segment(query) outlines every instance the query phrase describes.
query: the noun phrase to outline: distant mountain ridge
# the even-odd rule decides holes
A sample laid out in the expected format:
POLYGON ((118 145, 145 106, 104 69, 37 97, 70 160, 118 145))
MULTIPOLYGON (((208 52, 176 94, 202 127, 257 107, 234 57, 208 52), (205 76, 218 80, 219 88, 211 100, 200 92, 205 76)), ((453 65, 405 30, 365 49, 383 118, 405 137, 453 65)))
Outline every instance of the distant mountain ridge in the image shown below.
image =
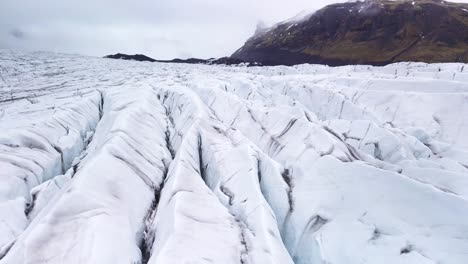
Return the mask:
POLYGON ((104 58, 117 59, 128 60, 141 61, 141 62, 145 61, 152 62, 156 62, 157 60, 141 54, 130 55, 126 54, 118 53, 116 54, 104 56, 104 58))
POLYGON ((213 58, 208 60, 195 58, 183 59, 178 59, 178 58, 170 60, 157 60, 142 54, 129 55, 127 54, 118 53, 116 54, 104 56, 104 58, 116 59, 129 60, 144 62, 149 62, 172 63, 178 63, 197 64, 220 65, 231 65, 246 64, 250 64, 242 60, 228 57, 224 57, 216 59, 213 58))
POLYGON ((417 61, 430 63, 445 62, 468 62, 468 4, 445 2, 447 1, 423 0, 407 1, 374 0, 361 2, 341 3, 327 6, 311 15, 305 17, 303 21, 291 20, 277 24, 272 28, 258 32, 246 42, 244 46, 235 52, 230 58, 238 59, 249 62, 258 62, 264 65, 291 65, 305 63, 327 64, 334 66, 353 64, 383 65, 403 61, 417 61))

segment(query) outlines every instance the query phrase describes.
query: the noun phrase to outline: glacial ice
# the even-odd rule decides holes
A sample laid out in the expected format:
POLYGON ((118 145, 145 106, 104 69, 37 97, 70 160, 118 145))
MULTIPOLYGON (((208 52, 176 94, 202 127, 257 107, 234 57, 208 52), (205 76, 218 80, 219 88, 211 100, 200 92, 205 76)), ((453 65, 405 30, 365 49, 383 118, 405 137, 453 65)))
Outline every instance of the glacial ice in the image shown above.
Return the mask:
POLYGON ((192 263, 289 264, 428 263, 465 264, 468 260, 468 141, 465 136, 468 132, 468 66, 463 64, 398 63, 383 67, 359 66, 332 67, 313 65, 262 67, 192 65, 134 62, 41 52, 27 53, 0 49, 0 264, 82 263, 123 264, 192 263))

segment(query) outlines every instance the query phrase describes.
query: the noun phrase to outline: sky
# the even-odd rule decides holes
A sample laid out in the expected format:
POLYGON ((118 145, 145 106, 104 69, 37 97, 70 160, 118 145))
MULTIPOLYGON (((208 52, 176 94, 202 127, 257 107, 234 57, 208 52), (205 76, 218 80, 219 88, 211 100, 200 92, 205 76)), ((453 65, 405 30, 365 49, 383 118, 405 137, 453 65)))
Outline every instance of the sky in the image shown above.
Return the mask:
MULTIPOLYGON (((328 4, 347 1, 344 0, 196 0, 0 0, 0 48, 16 49, 31 51, 40 50, 98 56, 102 56, 119 52, 130 54, 141 53, 157 59, 187 58, 192 57, 205 58, 229 56, 243 44, 254 32, 258 23, 263 22, 268 26, 290 18, 303 11, 312 12, 328 4)), ((468 2, 468 0, 456 0, 460 2, 468 2)))

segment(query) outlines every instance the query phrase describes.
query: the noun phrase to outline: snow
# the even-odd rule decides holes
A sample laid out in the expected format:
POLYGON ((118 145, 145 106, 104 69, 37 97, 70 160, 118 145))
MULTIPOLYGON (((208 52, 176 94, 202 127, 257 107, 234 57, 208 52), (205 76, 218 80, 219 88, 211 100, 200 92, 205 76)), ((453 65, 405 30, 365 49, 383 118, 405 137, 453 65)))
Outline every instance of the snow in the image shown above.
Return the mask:
POLYGON ((361 65, 335 68, 317 65, 257 67, 144 63, 40 52, 28 53, 0 49, 0 264, 37 263, 288 263, 302 264, 323 263, 431 263, 464 264, 468 257, 468 139, 468 66, 460 63, 443 64, 401 63, 380 67, 361 65))
POLYGON ((293 27, 298 25, 296 24, 292 24, 288 26, 286 30, 287 31, 288 31, 293 27))
POLYGON ((286 22, 291 23, 296 23, 304 21, 310 19, 310 17, 314 15, 314 13, 318 10, 314 9, 312 9, 308 8, 310 9, 305 9, 298 13, 292 18, 286 21, 286 22))

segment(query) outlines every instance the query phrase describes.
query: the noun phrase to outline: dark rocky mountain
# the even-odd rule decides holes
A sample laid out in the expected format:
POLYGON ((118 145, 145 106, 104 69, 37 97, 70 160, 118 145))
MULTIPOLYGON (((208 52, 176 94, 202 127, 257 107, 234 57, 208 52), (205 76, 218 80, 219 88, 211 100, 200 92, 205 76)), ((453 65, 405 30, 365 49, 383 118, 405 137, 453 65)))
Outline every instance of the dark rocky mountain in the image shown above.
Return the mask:
POLYGON ((259 62, 264 65, 289 65, 305 63, 329 64, 333 66, 351 64, 385 65, 390 63, 402 61, 418 61, 431 63, 440 62, 468 62, 468 4, 429 0, 401 1, 374 0, 362 2, 344 3, 330 5, 301 20, 291 20, 278 24, 267 30, 261 30, 248 40, 244 46, 233 54, 231 58, 254 62, 259 62))
POLYGON ((147 56, 140 54, 130 55, 118 53, 113 55, 108 55, 103 58, 117 59, 130 60, 139 61, 143 61, 156 62, 156 60, 147 56))
MULTIPOLYGON (((228 57, 224 57, 216 59, 214 58, 208 60, 195 58, 183 59, 178 59, 178 58, 171 60, 157 60, 141 54, 131 55, 116 53, 118 54, 104 56, 104 58, 117 59, 127 60, 140 61, 156 62, 165 63, 178 63, 197 64, 220 65, 236 65, 245 63, 248 64, 252 64, 239 59, 228 57)), ((258 65, 257 63, 253 65, 258 65)))
POLYGON ((207 60, 195 58, 182 59, 176 58, 177 59, 169 60, 158 60, 158 62, 173 63, 180 63, 197 64, 206 64, 207 62, 207 60))

